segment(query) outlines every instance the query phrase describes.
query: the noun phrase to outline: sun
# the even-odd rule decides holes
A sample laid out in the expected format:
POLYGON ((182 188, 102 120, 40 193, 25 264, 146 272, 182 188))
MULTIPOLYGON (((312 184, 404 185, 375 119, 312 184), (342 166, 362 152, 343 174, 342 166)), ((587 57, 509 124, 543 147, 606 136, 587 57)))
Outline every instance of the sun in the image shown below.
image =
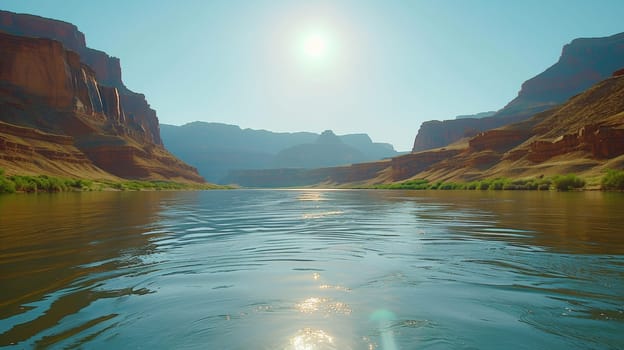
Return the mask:
POLYGON ((327 53, 327 40, 322 36, 318 34, 312 34, 304 38, 303 45, 303 51, 306 56, 313 59, 317 59, 325 57, 327 53))
POLYGON ((307 74, 317 75, 324 71, 334 70, 339 60, 339 44, 335 31, 327 26, 313 25, 315 26, 309 26, 298 31, 294 37, 292 49, 298 62, 300 63, 303 70, 307 74))

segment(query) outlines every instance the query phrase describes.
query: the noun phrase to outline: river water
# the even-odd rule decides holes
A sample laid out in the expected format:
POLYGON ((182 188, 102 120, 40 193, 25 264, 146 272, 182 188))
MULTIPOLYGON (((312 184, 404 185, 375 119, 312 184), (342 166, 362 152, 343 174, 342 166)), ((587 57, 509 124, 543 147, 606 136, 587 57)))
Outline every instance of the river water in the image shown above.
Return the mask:
POLYGON ((197 192, 114 192, 0 196, 0 345, 11 348, 106 349, 451 349, 624 349, 624 194, 589 192, 576 193, 448 191, 233 190, 197 192))

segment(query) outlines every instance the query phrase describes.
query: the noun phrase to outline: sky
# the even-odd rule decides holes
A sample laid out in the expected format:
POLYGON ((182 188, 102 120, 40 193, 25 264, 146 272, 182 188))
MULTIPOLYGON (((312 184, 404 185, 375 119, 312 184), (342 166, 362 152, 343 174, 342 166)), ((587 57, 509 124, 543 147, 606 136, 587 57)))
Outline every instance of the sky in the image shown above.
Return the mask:
POLYGON ((333 130, 336 134, 368 133, 375 142, 390 142, 399 151, 410 150, 421 123, 428 120, 452 119, 456 116, 500 109, 517 95, 522 83, 557 62, 563 46, 575 38, 608 36, 624 31, 624 1, 594 0, 425 0, 399 1, 385 0, 321 1, 271 0, 131 0, 86 1, 82 0, 0 0, 0 9, 43 16, 74 23, 86 36, 88 46, 120 58, 124 83, 132 90, 143 93, 162 123, 180 125, 194 121, 219 122, 250 128, 284 132, 333 130))

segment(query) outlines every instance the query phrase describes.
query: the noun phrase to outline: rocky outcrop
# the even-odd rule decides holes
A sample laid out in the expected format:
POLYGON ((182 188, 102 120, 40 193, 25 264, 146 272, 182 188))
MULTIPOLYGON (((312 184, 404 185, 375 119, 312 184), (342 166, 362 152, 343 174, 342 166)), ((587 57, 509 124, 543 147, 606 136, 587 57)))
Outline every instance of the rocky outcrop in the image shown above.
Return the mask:
POLYGON ((465 118, 453 120, 438 121, 436 120, 422 123, 415 139, 413 152, 443 147, 461 139, 473 137, 481 132, 499 127, 526 119, 530 111, 522 114, 499 117, 495 116, 479 118, 465 118))
POLYGON ((612 76, 615 77, 624 75, 624 68, 618 70, 614 72, 613 72, 612 76))
POLYGON ((415 152, 433 148, 443 147, 464 137, 471 137, 480 132, 499 127, 524 120, 539 112, 549 109, 564 102, 569 98, 584 91, 596 83, 612 75, 614 71, 624 66, 624 32, 610 37, 600 38, 588 38, 576 39, 564 47, 559 61, 545 71, 523 83, 519 95, 493 116, 480 119, 466 119, 426 122, 421 125, 415 140, 413 150, 415 152))
MULTIPOLYGON (((127 178, 158 179, 175 178, 187 181, 204 182, 195 170, 178 160, 165 150, 160 139, 158 121, 155 111, 150 108, 143 95, 129 91, 123 85, 118 62, 101 52, 84 47, 84 37, 74 26, 67 23, 26 15, 18 15, 0 11, 0 20, 3 30, 8 27, 14 32, 30 36, 18 36, 0 32, 0 121, 17 127, 0 130, 6 140, 24 136, 19 127, 58 136, 56 140, 72 140, 73 146, 84 153, 77 162, 91 162, 90 166, 96 166, 115 175, 127 178), (102 65, 97 71, 85 62, 80 51, 102 60, 102 65), (47 33, 63 40, 76 51, 67 49, 64 42, 35 36, 42 36, 47 33), (104 160, 110 158, 110 163, 104 160)), ((15 164, 7 164, 6 168, 16 168, 15 164)), ((43 155, 42 149, 37 149, 37 154, 43 155)), ((50 147, 54 142, 48 142, 46 147, 50 147)), ((48 152, 52 157, 56 157, 54 152, 48 152)), ((40 169, 44 172, 50 169, 40 169)))
POLYGON ((474 137, 469 140, 469 148, 474 151, 478 151, 491 150, 499 152, 504 152, 511 149, 527 140, 531 136, 530 132, 526 130, 504 129, 495 129, 483 132, 474 137))
POLYGON ((579 152, 590 153, 593 158, 600 159, 609 159, 624 154, 624 128, 615 128, 610 126, 588 125, 582 128, 576 133, 563 135, 553 141, 538 140, 531 143, 527 158, 531 161, 537 163, 541 163, 558 156, 570 153, 579 152))
POLYGON ((393 158, 391 161, 392 176, 392 180, 397 181, 403 180, 411 177, 423 171, 437 163, 450 158, 462 152, 458 150, 440 150, 438 151, 429 151, 409 154, 393 158))
POLYGON ((0 122, 0 161, 4 166, 13 165, 7 170, 18 169, 20 173, 32 174, 49 173, 67 176, 81 174, 81 177, 106 178, 110 177, 107 173, 92 164, 85 154, 74 146, 74 139, 68 136, 49 134, 32 128, 28 128, 0 122))

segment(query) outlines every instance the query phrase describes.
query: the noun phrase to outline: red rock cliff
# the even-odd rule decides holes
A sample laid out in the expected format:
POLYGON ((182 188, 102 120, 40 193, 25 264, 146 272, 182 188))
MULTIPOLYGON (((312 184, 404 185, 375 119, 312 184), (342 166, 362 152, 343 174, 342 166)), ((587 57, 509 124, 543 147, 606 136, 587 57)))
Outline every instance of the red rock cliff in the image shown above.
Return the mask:
POLYGON ((464 137, 473 136, 480 132, 517 122, 527 119, 536 113, 549 109, 564 102, 569 98, 584 91, 596 83, 612 75, 614 71, 624 66, 624 32, 609 37, 576 39, 564 47, 559 61, 545 71, 523 83, 517 97, 491 117, 479 119, 467 119, 439 121, 429 121, 422 124, 415 139, 413 148, 413 152, 434 148, 443 147, 464 137))
POLYGON ((85 35, 74 25, 69 23, 26 14, 17 14, 5 11, 0 11, 0 30, 10 34, 22 36, 53 39, 62 43, 64 47, 79 54, 80 60, 94 71, 96 80, 100 85, 117 88, 117 92, 125 106, 132 122, 137 128, 131 131, 132 136, 141 138, 145 141, 157 143, 162 145, 156 114, 147 102, 144 95, 131 92, 123 83, 119 58, 109 56, 104 52, 86 47, 85 35))
MULTIPOLYGON (((12 35, 0 32, 0 121, 23 127, 29 127, 49 134, 70 137, 75 145, 97 166, 115 175, 128 178, 162 179, 173 178, 183 181, 204 182, 195 169, 178 160, 164 149, 160 138, 158 122, 155 111, 150 108, 144 96, 127 90, 120 81, 116 86, 101 83, 95 70, 88 65, 77 52, 69 50, 57 40, 12 35), (107 161, 114 154, 117 161, 107 161)), ((63 38, 73 47, 84 48, 84 37, 73 26, 66 23, 29 16, 9 14, 0 10, 0 24, 22 29, 32 25, 34 29, 22 31, 30 35, 34 31, 47 31, 63 38)), ((5 128, 4 140, 14 139, 20 136, 10 134, 16 128, 5 128)), ((14 164, 6 167, 13 169, 19 167, 14 164)))

